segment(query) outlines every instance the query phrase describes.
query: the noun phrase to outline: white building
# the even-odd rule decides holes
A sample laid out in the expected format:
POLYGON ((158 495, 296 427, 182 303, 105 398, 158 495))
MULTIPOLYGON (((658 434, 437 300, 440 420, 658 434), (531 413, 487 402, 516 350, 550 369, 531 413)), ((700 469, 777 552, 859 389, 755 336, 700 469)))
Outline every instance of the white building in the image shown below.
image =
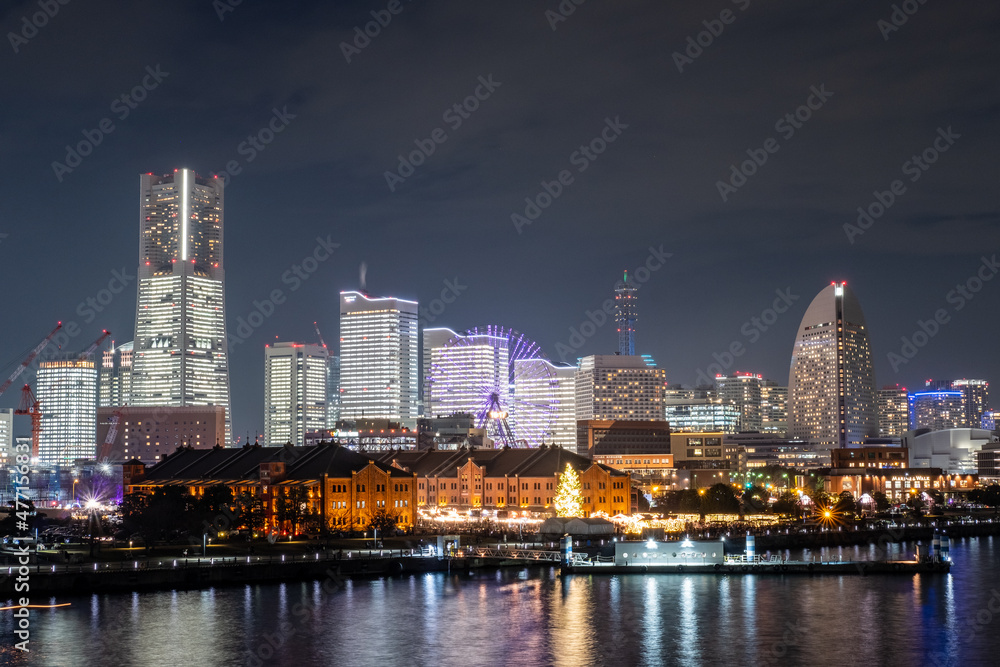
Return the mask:
POLYGON ((734 405, 740 410, 740 420, 738 426, 738 432, 762 432, 762 391, 763 379, 761 375, 751 373, 737 372, 729 376, 716 375, 715 380, 715 393, 716 397, 734 405))
POLYGON ((223 185, 219 178, 200 178, 191 169, 179 169, 162 177, 147 173, 140 177, 140 242, 137 308, 133 363, 133 404, 139 406, 223 406, 226 412, 226 441, 231 442, 230 396, 224 289, 223 235, 224 217, 223 185))
POLYGON ((289 442, 296 446, 304 446, 306 432, 323 430, 327 424, 328 350, 323 345, 286 342, 280 342, 265 346, 265 410, 264 439, 267 445, 282 445, 289 442))
POLYGON ((659 420, 663 418, 666 372, 662 369, 648 367, 640 356, 602 355, 591 355, 580 359, 575 376, 575 388, 576 396, 575 409, 577 421, 584 420, 659 420))
POLYGON ((99 407, 116 407, 130 405, 132 400, 133 364, 133 345, 131 341, 116 347, 103 351, 101 355, 101 365, 99 373, 99 392, 98 403, 99 407))
POLYGON ((414 427, 419 413, 418 302, 394 298, 372 298, 357 291, 345 291, 340 294, 340 343, 341 359, 340 392, 341 398, 340 419, 379 418, 402 421, 407 426, 414 427))
POLYGON ((902 446, 909 447, 909 468, 940 468, 943 472, 951 474, 973 474, 977 472, 977 460, 976 453, 982 450, 983 446, 994 440, 994 433, 982 429, 952 428, 916 434, 913 430, 902 435, 902 446))
MULTIPOLYGON (((489 393, 496 393, 498 405, 509 410, 511 404, 510 359, 506 337, 485 335, 456 336, 448 338, 445 344, 429 347, 429 364, 425 395, 427 415, 431 417, 444 417, 462 413, 471 414, 480 428, 491 406, 488 400, 489 393)), ((443 332, 436 337, 440 338, 444 336, 443 332)))
POLYGON ((532 446, 543 444, 552 444, 575 451, 577 444, 575 401, 576 386, 575 382, 576 366, 557 366, 544 359, 524 359, 515 361, 514 376, 514 400, 513 428, 518 439, 524 439, 532 446))
POLYGON ((766 379, 761 387, 761 432, 775 436, 784 437, 788 429, 788 417, 787 408, 788 386, 779 386, 776 382, 766 379))
POLYGON ((97 382, 97 371, 95 361, 88 359, 78 360, 76 355, 60 355, 52 359, 40 362, 37 374, 36 386, 41 415, 41 430, 39 444, 39 458, 41 462, 51 464, 70 463, 78 459, 94 459, 96 454, 97 382))
POLYGON ((685 399, 666 399, 664 410, 664 418, 670 425, 671 432, 675 433, 682 432, 719 432, 727 434, 733 434, 739 432, 739 425, 742 414, 739 408, 729 402, 713 398, 705 398, 685 399))

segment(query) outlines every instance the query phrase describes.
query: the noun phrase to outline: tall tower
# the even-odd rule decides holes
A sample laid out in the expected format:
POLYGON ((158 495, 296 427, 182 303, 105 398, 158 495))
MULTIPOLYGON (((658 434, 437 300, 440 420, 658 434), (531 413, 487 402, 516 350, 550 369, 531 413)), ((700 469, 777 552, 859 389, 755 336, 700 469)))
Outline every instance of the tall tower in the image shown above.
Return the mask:
POLYGON ((173 173, 160 176, 144 173, 140 178, 140 237, 136 326, 133 348, 133 406, 221 406, 225 408, 226 442, 231 442, 231 415, 224 289, 223 235, 224 203, 222 182, 218 178, 204 179, 189 169, 177 169, 173 173))
POLYGON ((878 433, 874 376, 871 352, 866 323, 859 301, 844 282, 832 283, 814 298, 801 321, 794 345, 790 368, 788 401, 790 438, 808 439, 825 447, 843 447, 862 444, 865 437, 874 436, 878 433))
POLYGON ((635 356, 635 339, 637 316, 637 298, 638 286, 633 282, 629 282, 628 274, 625 270, 622 282, 618 282, 615 289, 616 294, 615 298, 616 310, 615 318, 618 330, 618 354, 624 356, 635 356))
POLYGON ((322 430, 327 424, 328 350, 323 345, 285 342, 279 342, 265 347, 265 442, 269 445, 282 445, 289 442, 297 446, 304 446, 306 432, 322 430))
POLYGON ((414 424, 419 415, 418 302, 392 298, 372 298, 357 291, 345 291, 340 294, 340 342, 341 360, 340 371, 341 419, 376 418, 398 420, 414 424))
POLYGON ((40 363, 36 380, 37 394, 42 416, 39 446, 39 458, 43 463, 58 464, 68 464, 78 459, 93 459, 96 454, 97 371, 95 362, 88 358, 81 359, 75 354, 63 353, 40 363))

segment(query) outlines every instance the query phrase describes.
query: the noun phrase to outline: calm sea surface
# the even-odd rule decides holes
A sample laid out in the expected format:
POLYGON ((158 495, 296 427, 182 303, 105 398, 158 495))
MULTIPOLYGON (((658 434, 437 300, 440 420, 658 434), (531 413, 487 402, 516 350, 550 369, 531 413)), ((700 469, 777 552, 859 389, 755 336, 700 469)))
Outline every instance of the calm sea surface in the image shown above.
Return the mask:
MULTIPOLYGON (((857 665, 1000 665, 1000 537, 954 541, 952 574, 931 576, 728 576, 698 575, 560 576, 552 569, 485 571, 470 574, 435 573, 384 580, 247 586, 206 590, 58 598, 72 607, 34 612, 29 655, 14 651, 12 612, 0 612, 1 665, 189 665, 204 667, 231 665, 857 665)), ((845 560, 874 556, 873 547, 848 547, 805 554, 845 560)), ((912 555, 913 543, 896 547, 912 555)))

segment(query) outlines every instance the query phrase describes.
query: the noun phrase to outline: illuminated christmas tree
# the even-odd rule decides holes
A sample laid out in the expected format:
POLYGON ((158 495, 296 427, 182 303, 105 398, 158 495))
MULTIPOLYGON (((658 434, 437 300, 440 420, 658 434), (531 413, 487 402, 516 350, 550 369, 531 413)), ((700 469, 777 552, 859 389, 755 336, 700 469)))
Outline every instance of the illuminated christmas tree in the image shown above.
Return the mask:
POLYGON ((582 497, 581 493, 582 487, 577 472, 567 463, 565 471, 560 476, 554 500, 557 517, 577 517, 581 515, 582 497))

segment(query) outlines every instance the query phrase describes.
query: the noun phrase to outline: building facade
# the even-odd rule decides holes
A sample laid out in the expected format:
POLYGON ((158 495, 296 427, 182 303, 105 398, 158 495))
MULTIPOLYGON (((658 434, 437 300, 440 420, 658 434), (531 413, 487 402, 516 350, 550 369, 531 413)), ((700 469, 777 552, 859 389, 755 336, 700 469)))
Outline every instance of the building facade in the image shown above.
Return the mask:
POLYGON ((575 406, 576 420, 659 420, 663 418, 664 394, 666 383, 666 372, 662 369, 648 367, 640 356, 593 355, 581 358, 575 376, 575 406))
POLYGON ((873 365, 867 325, 859 301, 845 282, 832 284, 820 292, 810 304, 800 324, 794 345, 789 380, 789 437, 808 440, 830 448, 862 444, 866 438, 875 436, 878 429, 873 365))
POLYGON ((101 355, 101 363, 99 375, 99 390, 98 407, 106 407, 130 405, 132 401, 133 369, 133 342, 129 342, 103 351, 101 355))
POLYGON ((14 451, 13 420, 13 409, 7 408, 0 408, 0 464, 5 465, 14 461, 13 455, 14 451))
POLYGON ((716 397, 736 406, 740 412, 740 418, 736 429, 740 432, 759 432, 763 429, 762 414, 762 390, 763 380, 762 375, 742 372, 737 372, 729 376, 717 375, 715 379, 715 393, 716 397))
POLYGON ((960 379, 952 382, 952 388, 957 390, 962 391, 965 411, 965 419, 962 426, 968 428, 982 428, 983 415, 990 410, 988 386, 988 381, 980 379, 960 379))
POLYGON ((340 293, 340 397, 341 419, 380 418, 405 421, 412 426, 419 415, 418 302, 394 298, 373 298, 356 291, 346 291, 340 293))
POLYGON ((624 271, 623 280, 618 282, 615 289, 615 319, 618 335, 618 355, 623 356, 635 356, 635 345, 636 327, 638 316, 637 310, 638 306, 637 300, 638 286, 634 281, 629 281, 628 271, 624 271))
POLYGON ((298 446, 304 446, 306 432, 325 429, 327 418, 328 351, 324 345, 287 342, 278 342, 265 347, 265 409, 264 440, 267 445, 282 445, 288 443, 298 446))
POLYGON ((962 428, 966 420, 966 409, 963 391, 951 390, 946 391, 921 391, 912 393, 908 396, 909 406, 910 429, 929 429, 934 431, 947 429, 962 428))
POLYGON ((96 454, 97 371, 95 362, 90 359, 81 359, 75 354, 57 355, 49 360, 40 362, 37 374, 36 388, 41 414, 41 432, 39 442, 39 458, 41 462, 51 464, 68 464, 80 459, 93 459, 96 454))
POLYGON ((189 169, 177 169, 173 173, 160 176, 145 174, 140 177, 140 232, 137 309, 132 364, 132 404, 140 406, 219 406, 225 409, 227 443, 231 429, 228 342, 226 327, 224 254, 223 249, 224 203, 222 180, 216 178, 202 178, 189 169))
POLYGON ((576 448, 576 387, 575 383, 576 367, 553 364, 546 359, 515 359, 513 373, 513 392, 515 399, 513 406, 513 428, 518 439, 523 439, 531 446, 547 444, 569 449, 576 448))
POLYGON ((701 399, 667 399, 664 411, 666 421, 670 423, 672 432, 698 432, 715 431, 731 434, 738 432, 741 416, 741 411, 738 407, 720 399, 705 398, 701 399))
POLYGON ((910 428, 909 423, 909 394, 907 389, 898 385, 885 385, 877 393, 877 406, 880 437, 899 437, 910 428))
POLYGON ((787 410, 788 386, 782 386, 771 380, 765 380, 761 386, 761 432, 778 437, 785 437, 788 430, 788 414, 787 410))
POLYGON ((134 406, 99 408, 97 412, 97 441, 99 446, 98 455, 100 459, 122 460, 135 459, 149 465, 157 463, 179 448, 208 449, 225 442, 225 409, 221 406, 150 407, 134 406), (116 414, 117 421, 112 432, 112 421, 116 414))
POLYGON ((578 454, 593 459, 599 455, 623 456, 628 455, 670 454, 670 425, 664 421, 610 420, 582 420, 577 423, 577 433, 576 450, 578 454))

